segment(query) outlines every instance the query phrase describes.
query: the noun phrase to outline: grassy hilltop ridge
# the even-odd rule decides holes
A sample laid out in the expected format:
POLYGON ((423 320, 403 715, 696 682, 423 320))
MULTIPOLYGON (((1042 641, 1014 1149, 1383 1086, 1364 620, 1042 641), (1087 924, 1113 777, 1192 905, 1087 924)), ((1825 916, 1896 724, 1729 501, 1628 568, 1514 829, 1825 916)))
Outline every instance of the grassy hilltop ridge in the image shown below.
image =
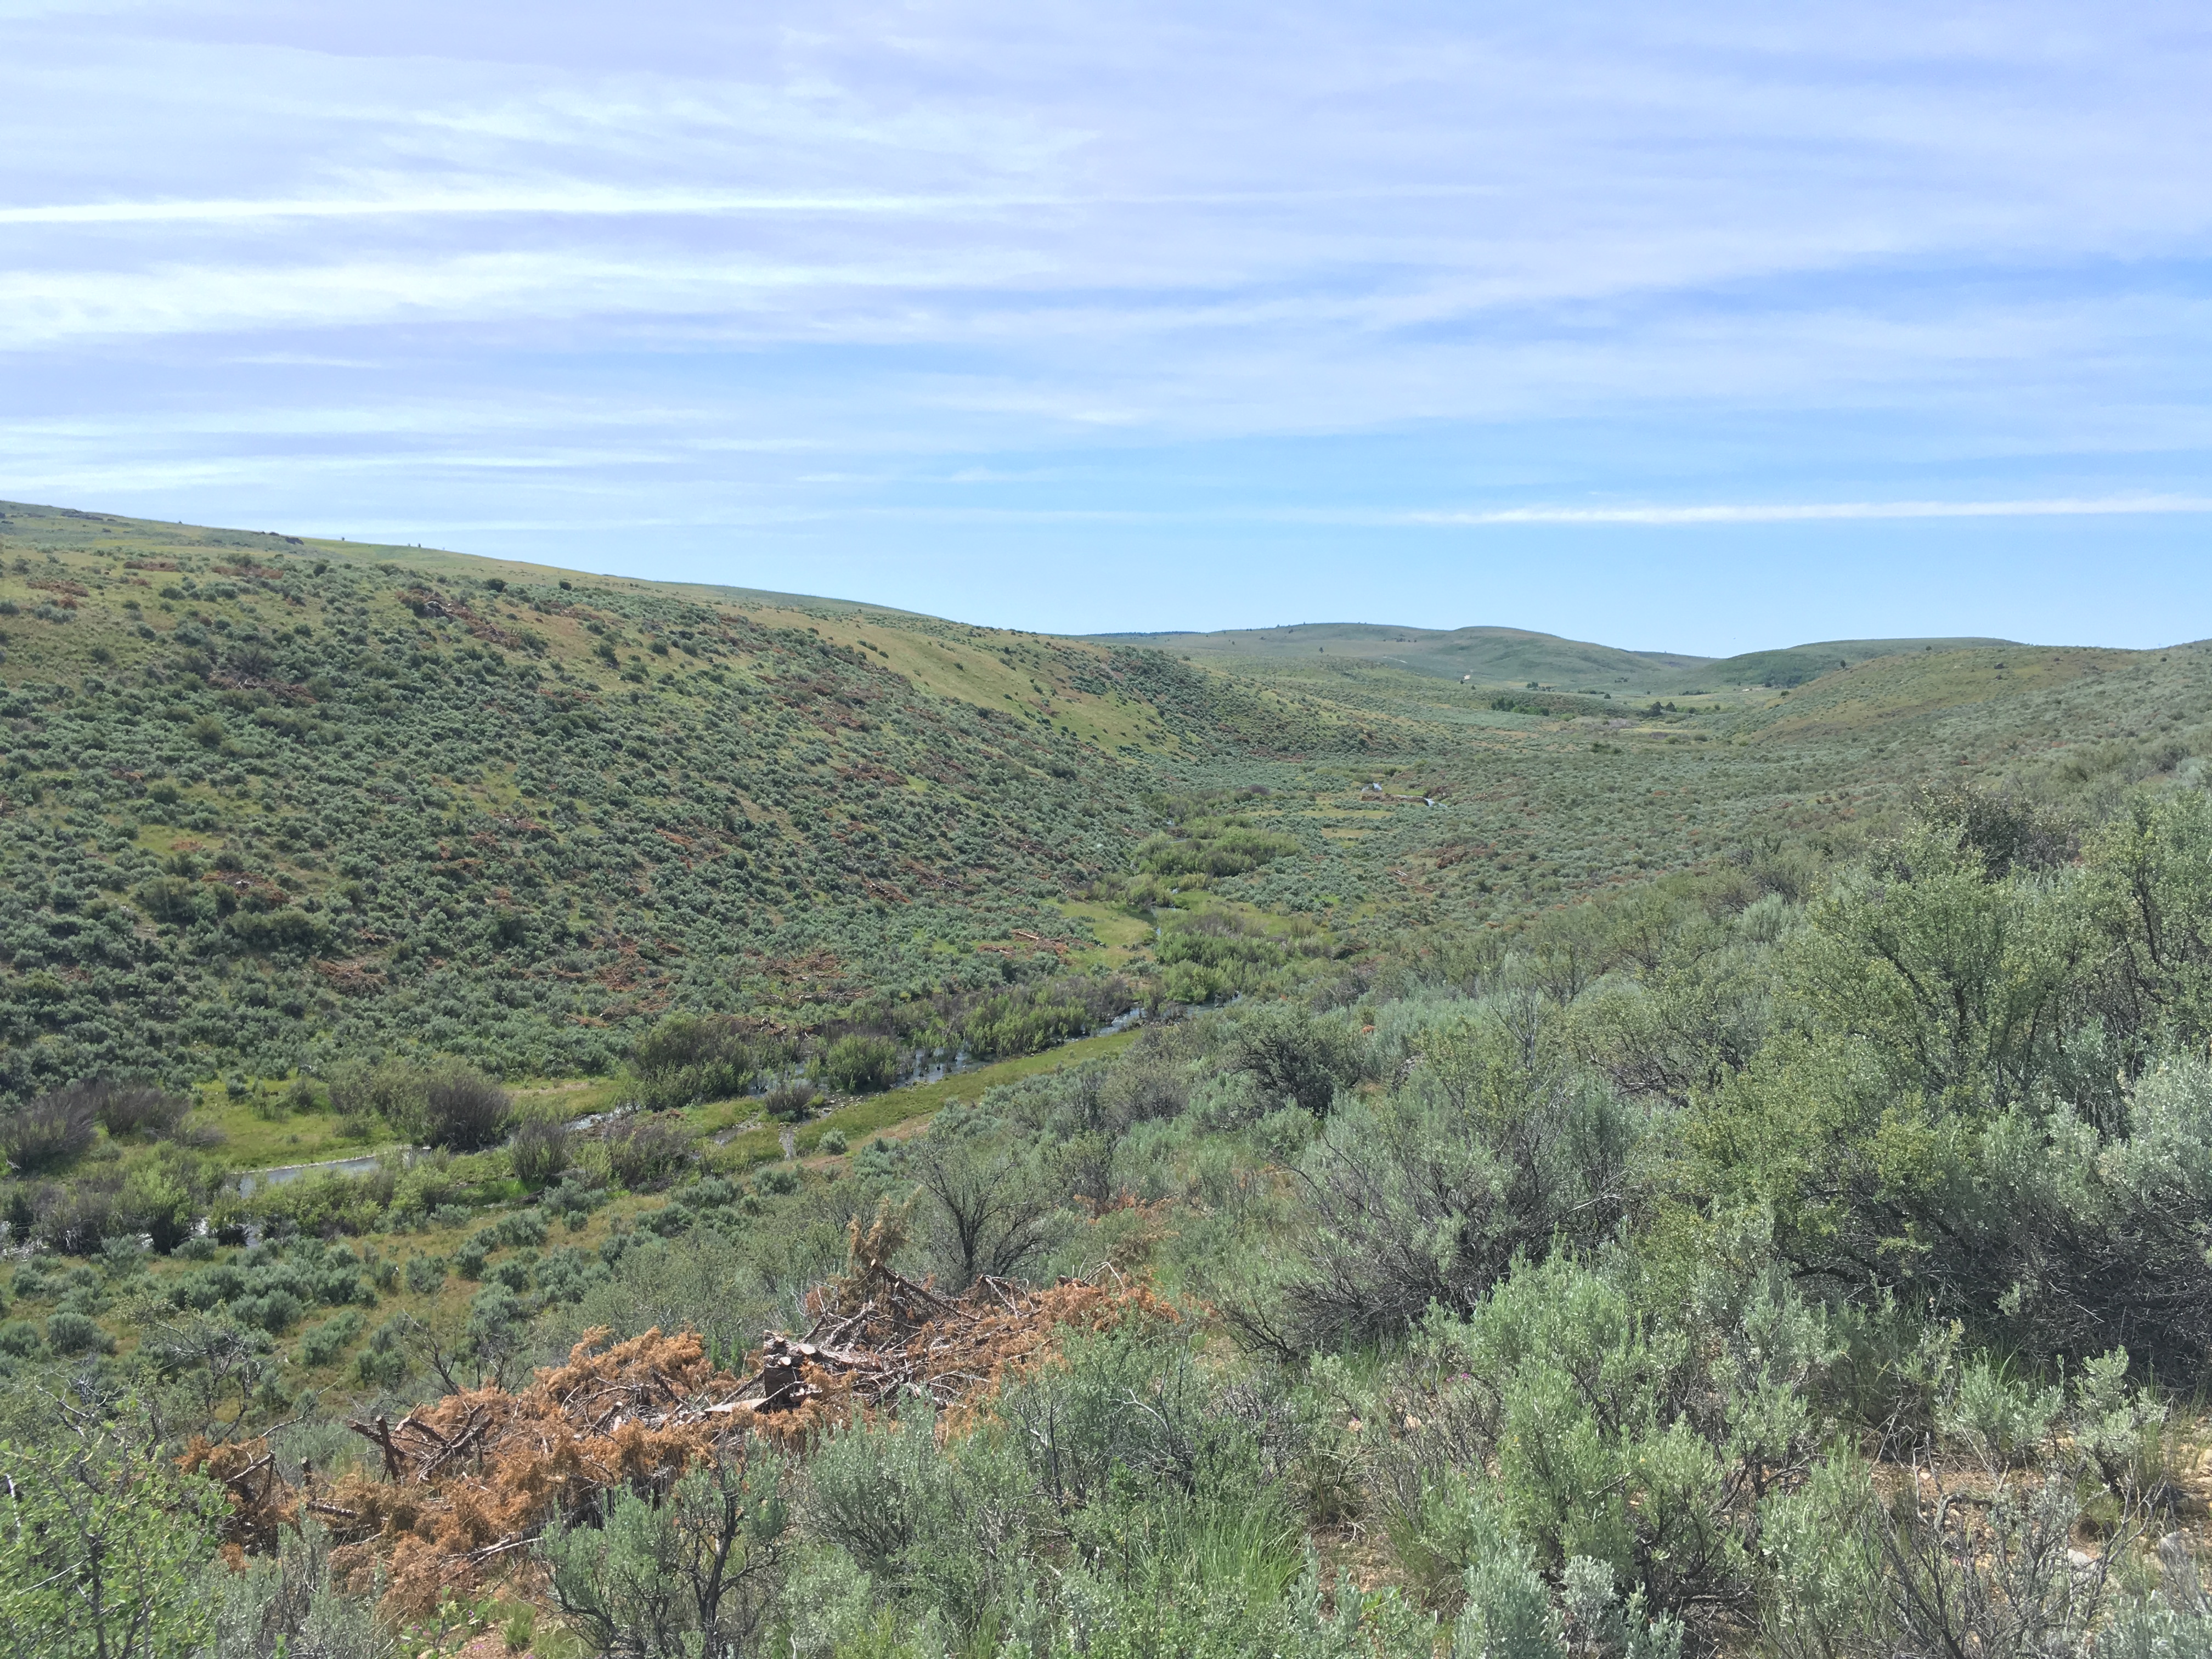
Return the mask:
POLYGON ((1376 663, 1429 676, 1471 680, 1479 687, 1525 687, 1532 682, 1546 690, 1634 696, 1724 692, 1745 688, 1785 689, 1875 657, 2012 645, 2013 641, 1978 637, 1831 641, 1716 659, 1677 653, 1623 650, 1532 631, 1498 627, 1468 627, 1449 630, 1350 623, 1312 623, 1274 629, 1192 633, 1119 634, 1092 636, 1103 641, 1150 646, 1199 661, 1228 664, 1284 663, 1329 656, 1376 663))
POLYGON ((1091 636, 1107 642, 1153 647, 1199 660, 1232 662, 1329 655, 1376 661, 1425 674, 1458 678, 1469 675, 1483 684, 1520 684, 1531 679, 1563 686, 1632 684, 1639 690, 1674 671, 1696 667, 1708 659, 1679 653, 1634 652, 1511 628, 1478 626, 1447 630, 1362 623, 1310 623, 1281 628, 1194 633, 1116 634, 1091 636))

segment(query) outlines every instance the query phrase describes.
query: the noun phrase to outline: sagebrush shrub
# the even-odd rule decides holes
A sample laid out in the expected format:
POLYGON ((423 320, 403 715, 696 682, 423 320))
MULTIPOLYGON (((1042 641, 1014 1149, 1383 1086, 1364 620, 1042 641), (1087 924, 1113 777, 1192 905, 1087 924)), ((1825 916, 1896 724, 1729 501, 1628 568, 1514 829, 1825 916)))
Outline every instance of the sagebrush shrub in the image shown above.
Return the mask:
POLYGON ((55 1313, 46 1321, 46 1340, 56 1354, 71 1357, 105 1348, 107 1340, 94 1318, 81 1313, 65 1310, 55 1313))
POLYGON ((1273 1005, 1255 1012, 1238 1025, 1231 1040, 1231 1065, 1253 1073, 1263 1094, 1275 1100, 1288 1100, 1318 1116, 1328 1113, 1338 1092, 1357 1080, 1359 1068, 1356 1041, 1339 1019, 1315 1017, 1288 1005, 1273 1005))

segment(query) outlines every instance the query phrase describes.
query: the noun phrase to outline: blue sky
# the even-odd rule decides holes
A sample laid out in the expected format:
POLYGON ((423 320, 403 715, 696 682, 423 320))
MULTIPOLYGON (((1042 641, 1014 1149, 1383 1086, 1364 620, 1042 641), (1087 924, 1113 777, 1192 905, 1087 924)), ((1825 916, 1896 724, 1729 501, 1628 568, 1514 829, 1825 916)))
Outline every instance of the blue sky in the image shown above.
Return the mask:
POLYGON ((136 3, 0 0, 0 495, 198 521, 430 544, 602 570, 836 593, 1018 627, 1075 631, 1350 620, 1522 625, 1635 647, 1721 653, 1814 638, 1943 632, 2150 646, 2212 632, 2212 10, 2190 4, 1407 4, 722 3, 136 3))

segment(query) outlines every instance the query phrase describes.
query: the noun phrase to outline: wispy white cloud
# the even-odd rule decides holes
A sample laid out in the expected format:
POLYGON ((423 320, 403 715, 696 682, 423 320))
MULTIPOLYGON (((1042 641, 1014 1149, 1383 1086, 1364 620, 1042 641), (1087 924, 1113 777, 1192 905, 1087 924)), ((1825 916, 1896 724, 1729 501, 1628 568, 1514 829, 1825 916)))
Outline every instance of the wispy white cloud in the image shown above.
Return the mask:
POLYGON ((1922 520, 2098 517, 2212 513, 2212 496, 2161 495, 2108 497, 1969 501, 1917 501, 1795 503, 1787 502, 1581 507, 1535 506, 1474 511, 1412 512, 1395 516, 1395 522, 1441 526, 1715 526, 1922 520))
POLYGON ((0 0, 0 489, 100 491, 209 517, 369 521, 494 528, 631 522, 647 543, 677 525, 811 525, 809 554, 927 547, 928 526, 1104 527, 1204 537, 1236 592, 1273 592, 1266 550, 1310 533, 1347 556, 1467 560, 1439 527, 1488 526, 1486 551, 1558 526, 1787 526, 2043 520, 2039 533, 2152 538, 2200 513, 2212 464, 2212 33, 2199 4, 2149 0, 2095 18, 2055 0, 1929 10, 1907 0, 1716 1, 1692 12, 1590 0, 1509 14, 1436 7, 1014 7, 1001 0, 763 0, 738 9, 676 0, 615 10, 582 0, 392 0, 368 9, 259 0, 0 0))
POLYGON ((615 188, 555 185, 521 190, 474 189, 372 197, 85 202, 0 207, 0 226, 231 224, 291 220, 529 216, 544 217, 718 217, 754 215, 943 216, 1071 204, 1067 197, 986 195, 806 194, 615 188))

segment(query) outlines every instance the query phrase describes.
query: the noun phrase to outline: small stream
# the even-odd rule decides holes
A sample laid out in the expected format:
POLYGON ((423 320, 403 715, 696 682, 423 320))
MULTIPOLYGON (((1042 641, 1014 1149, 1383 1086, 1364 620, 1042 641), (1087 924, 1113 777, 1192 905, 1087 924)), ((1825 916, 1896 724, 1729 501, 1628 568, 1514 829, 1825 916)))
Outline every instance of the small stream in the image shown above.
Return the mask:
MULTIPOLYGON (((240 1197, 315 1174, 360 1175, 377 1168, 384 1154, 370 1154, 330 1160, 240 1171, 236 1176, 240 1197)), ((939 1049, 920 1054, 894 1087, 902 1088, 938 1082, 999 1061, 975 1059, 964 1049, 951 1053, 939 1049)), ((1138 1005, 1113 1019, 1066 1042, 1118 1033, 1144 1021, 1145 1009, 1138 1005)), ((580 1132, 628 1114, 628 1107, 589 1114, 568 1121, 565 1127, 571 1132, 580 1132)), ((769 1080, 747 1097, 762 1098, 779 1086, 804 1083, 804 1073, 794 1071, 769 1080)), ((402 1158, 412 1159, 417 1149, 403 1149, 402 1158)))
MULTIPOLYGON (((358 1176, 376 1169, 389 1152, 238 1171, 234 1175, 241 1198, 318 1173, 358 1176)), ((896 1089, 929 1084, 999 1062, 995 1060, 977 1060, 963 1049, 951 1054, 942 1049, 917 1054, 915 1064, 903 1074, 896 1089)), ((1054 1046, 1121 1032, 1145 1021, 1145 1009, 1138 1005, 1113 1019, 1054 1046)), ((630 1109, 621 1107, 572 1120, 565 1126, 574 1133, 626 1115, 630 1109)), ((20 1243, 0 1224, 0 1251, 9 1255, 25 1255, 38 1247, 20 1243)), ((773 1080, 750 1097, 761 1098, 778 1086, 805 1081, 803 1073, 794 1072, 773 1080)), ((402 1161, 411 1161, 421 1149, 410 1147, 397 1149, 402 1161)), ((258 1242, 261 1231, 258 1226, 248 1226, 248 1244, 258 1242)), ((745 1124, 724 1133, 723 1139, 757 1124, 745 1124)), ((208 1223, 203 1217, 197 1230, 205 1231, 208 1223)))
MULTIPOLYGON (((237 1175, 240 1196, 247 1196, 258 1189, 285 1184, 308 1175, 321 1173, 359 1175, 377 1168, 386 1153, 365 1155, 331 1160, 240 1171, 237 1175)), ((400 1157, 411 1159, 415 1149, 401 1149, 400 1157)))

